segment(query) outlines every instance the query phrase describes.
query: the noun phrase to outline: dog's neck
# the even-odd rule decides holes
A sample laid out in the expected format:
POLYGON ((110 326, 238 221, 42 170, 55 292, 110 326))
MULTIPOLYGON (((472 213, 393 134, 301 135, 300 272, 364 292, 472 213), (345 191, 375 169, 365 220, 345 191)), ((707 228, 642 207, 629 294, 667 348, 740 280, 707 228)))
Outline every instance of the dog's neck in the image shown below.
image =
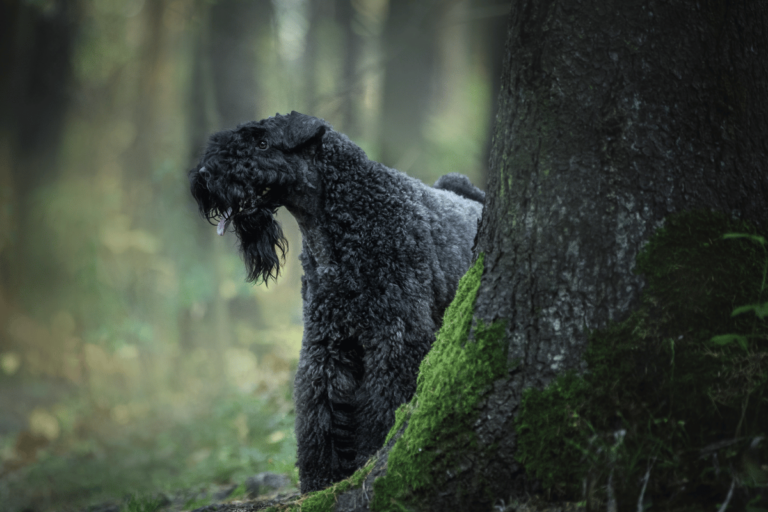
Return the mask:
POLYGON ((315 169, 315 165, 310 165, 309 161, 302 160, 301 165, 305 166, 304 172, 300 174, 305 180, 295 188, 294 193, 287 197, 284 205, 296 220, 302 235, 303 243, 305 249, 317 264, 326 265, 331 262, 331 241, 324 228, 326 215, 322 207, 322 198, 324 191, 324 185, 315 169))
POLYGON ((301 181, 292 187, 291 192, 283 199, 283 204, 294 217, 303 233, 310 231, 323 222, 322 215, 321 198, 325 189, 312 159, 315 155, 308 155, 308 157, 298 159, 295 165, 303 167, 297 174, 301 177, 301 181))
POLYGON ((329 199, 326 195, 329 187, 335 187, 334 182, 340 180, 347 183, 358 178, 351 169, 364 168, 368 160, 364 152, 344 135, 334 131, 328 131, 324 137, 322 148, 305 155, 298 164, 304 167, 299 175, 303 177, 303 181, 295 188, 295 192, 287 197, 284 204, 297 221, 302 234, 304 249, 318 265, 331 265, 334 246, 331 232, 328 228, 331 221, 327 211, 329 199))

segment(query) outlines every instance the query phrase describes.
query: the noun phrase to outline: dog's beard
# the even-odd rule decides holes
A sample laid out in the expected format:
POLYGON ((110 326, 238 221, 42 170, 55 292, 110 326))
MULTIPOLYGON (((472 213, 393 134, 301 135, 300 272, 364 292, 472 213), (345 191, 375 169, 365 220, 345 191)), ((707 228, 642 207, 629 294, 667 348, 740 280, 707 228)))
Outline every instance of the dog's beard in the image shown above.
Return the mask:
POLYGON ((260 278, 266 285, 269 278, 276 280, 288 248, 288 242, 284 235, 281 227, 274 217, 274 212, 267 209, 260 209, 250 213, 241 213, 233 216, 232 223, 240 241, 240 245, 247 271, 247 280, 253 282, 260 278))

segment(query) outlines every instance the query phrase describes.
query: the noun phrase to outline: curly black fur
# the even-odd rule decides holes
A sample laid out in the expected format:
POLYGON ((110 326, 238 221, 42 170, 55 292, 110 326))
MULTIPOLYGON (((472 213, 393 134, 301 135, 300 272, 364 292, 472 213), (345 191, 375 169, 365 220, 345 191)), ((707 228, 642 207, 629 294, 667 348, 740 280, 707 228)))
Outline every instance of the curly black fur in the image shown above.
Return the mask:
POLYGON ((485 193, 472 184, 468 177, 457 173, 450 173, 440 177, 433 186, 434 188, 448 190, 469 199, 483 203, 485 199, 485 193))
POLYGON ((295 384, 296 430, 302 492, 316 490, 349 475, 381 446, 399 405, 412 398, 419 364, 429 349, 460 278, 471 263, 471 246, 482 209, 483 193, 461 175, 448 175, 431 187, 369 159, 361 149, 322 120, 294 112, 213 134, 198 167, 190 172, 191 191, 206 219, 217 221, 220 234, 234 225, 250 280, 276 278, 287 246, 273 213, 283 205, 295 216, 302 232, 304 335, 295 384))

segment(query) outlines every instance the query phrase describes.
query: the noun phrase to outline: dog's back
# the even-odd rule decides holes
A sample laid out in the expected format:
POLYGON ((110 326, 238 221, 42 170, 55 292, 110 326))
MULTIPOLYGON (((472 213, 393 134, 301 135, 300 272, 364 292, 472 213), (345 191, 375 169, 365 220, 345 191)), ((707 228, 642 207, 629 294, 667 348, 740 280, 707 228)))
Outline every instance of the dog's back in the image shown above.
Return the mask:
POLYGON ((457 173, 449 173, 440 177, 432 187, 439 189, 448 190, 468 199, 484 204, 485 197, 485 193, 477 187, 473 185, 467 176, 457 173))

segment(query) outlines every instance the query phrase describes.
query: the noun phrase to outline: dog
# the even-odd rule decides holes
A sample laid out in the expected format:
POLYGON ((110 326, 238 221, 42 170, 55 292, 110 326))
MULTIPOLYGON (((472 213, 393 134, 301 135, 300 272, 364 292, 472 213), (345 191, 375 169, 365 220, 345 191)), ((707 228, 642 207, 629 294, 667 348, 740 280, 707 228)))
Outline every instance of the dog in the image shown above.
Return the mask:
POLYGON ((288 245, 273 214, 282 205, 296 218, 302 235, 302 288, 304 332, 294 391, 301 492, 318 490, 350 475, 381 447, 399 406, 413 397, 420 363, 429 350, 460 278, 471 265, 473 245, 485 194, 459 173, 442 176, 433 187, 367 158, 363 150, 320 118, 292 112, 213 134, 198 165, 189 173, 191 193, 204 217, 217 226, 219 235, 234 228, 250 281, 276 279, 288 245))

